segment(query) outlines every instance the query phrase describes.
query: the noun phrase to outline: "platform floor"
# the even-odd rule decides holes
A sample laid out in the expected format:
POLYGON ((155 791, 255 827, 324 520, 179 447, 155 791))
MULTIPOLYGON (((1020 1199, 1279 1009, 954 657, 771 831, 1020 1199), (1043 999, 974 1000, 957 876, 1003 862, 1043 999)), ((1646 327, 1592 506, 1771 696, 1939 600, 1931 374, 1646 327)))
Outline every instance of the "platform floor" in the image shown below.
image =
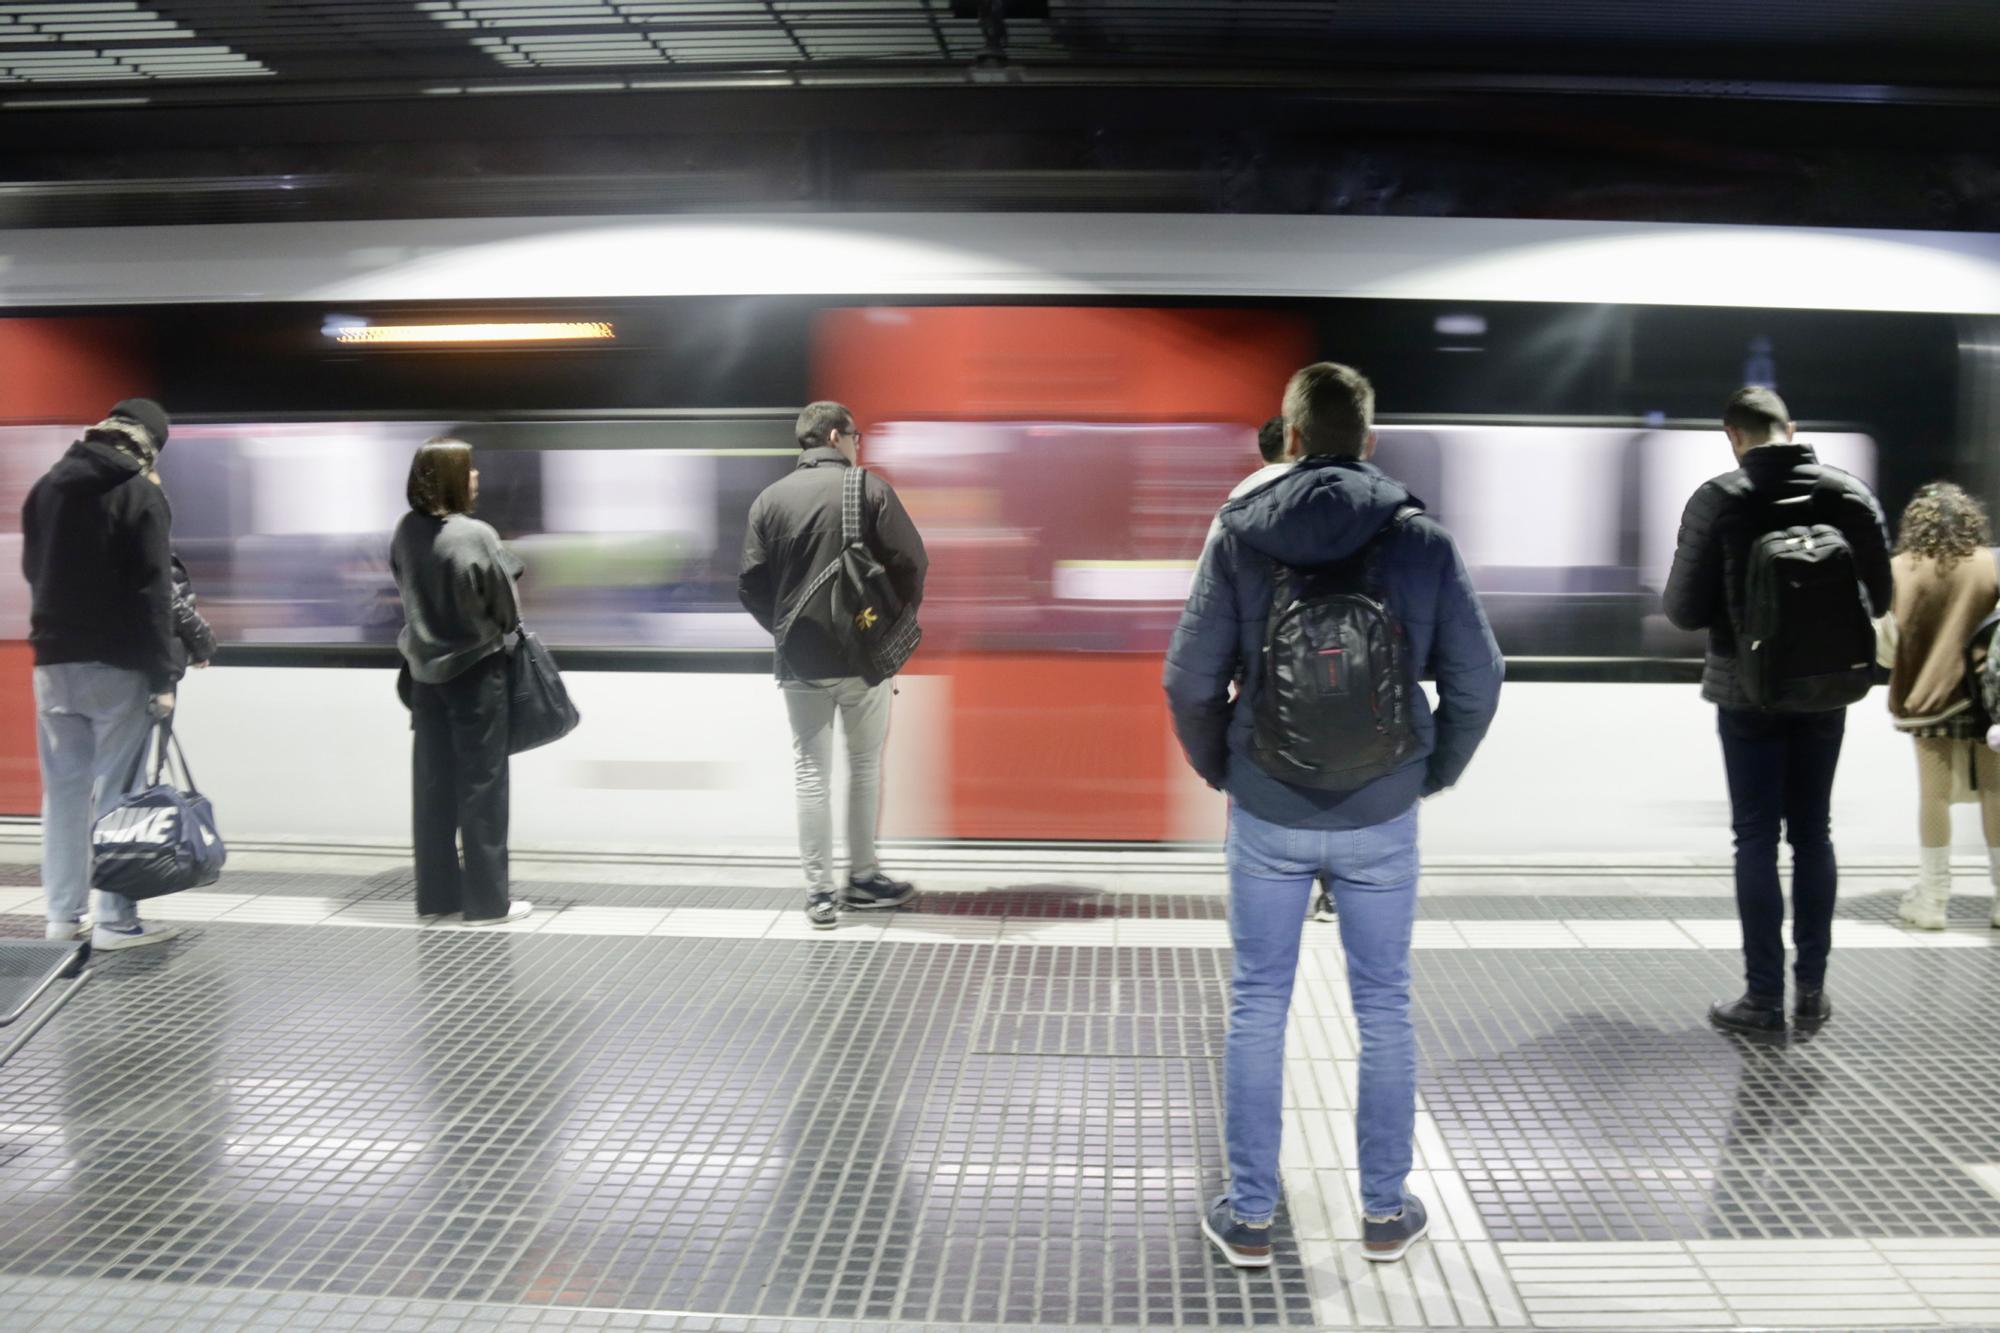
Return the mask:
MULTIPOLYGON (((885 1326, 1920 1327, 2000 1325, 2000 937, 1968 875, 1949 932, 1920 936, 1893 926, 1894 878, 1848 875, 1830 984, 1837 1019, 1813 1040, 1760 1046, 1711 1033, 1700 1017, 1737 980, 1733 904, 1717 867, 1446 869, 1427 882, 1415 955, 1422 1076, 1416 1189, 1432 1202, 1436 1237, 1400 1266, 1358 1261, 1350 1112, 1355 1047, 1334 926, 1310 925, 1292 1034, 1281 1255, 1272 1273, 1242 1276, 1215 1260, 1196 1228, 1200 1202, 1221 1185, 1219 1072, 1228 956, 1220 873, 1210 862, 1029 855, 897 863, 942 885, 906 912, 809 932, 780 877, 650 861, 524 862, 516 873, 536 915, 501 930, 415 923, 407 873, 383 858, 248 852, 214 890, 159 902, 149 915, 189 927, 162 949, 104 958, 89 989, 0 1074, 0 1327, 100 1331, 130 1328, 855 1330, 885 1326)), ((0 868, 0 935, 40 933, 38 878, 17 839, 0 868)))

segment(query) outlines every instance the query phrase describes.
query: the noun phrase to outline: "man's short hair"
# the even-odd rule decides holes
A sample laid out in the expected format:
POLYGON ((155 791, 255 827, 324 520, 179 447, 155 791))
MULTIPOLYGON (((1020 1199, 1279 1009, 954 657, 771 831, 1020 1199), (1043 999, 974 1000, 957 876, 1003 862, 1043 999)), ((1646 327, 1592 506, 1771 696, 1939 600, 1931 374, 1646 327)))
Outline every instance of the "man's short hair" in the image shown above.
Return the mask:
POLYGON ((1285 419, 1282 415, 1271 418, 1259 428, 1257 440, 1259 453, 1266 464, 1276 464, 1282 460, 1286 447, 1285 419))
POLYGON ((1371 383, 1355 369, 1333 362, 1319 362, 1297 371, 1288 383, 1283 398, 1284 423, 1299 430, 1303 455, 1360 459, 1373 426, 1374 392, 1371 383))
POLYGON ((1767 440, 1783 431, 1792 422, 1789 410, 1780 396, 1773 389, 1757 386, 1747 386, 1733 393, 1723 409, 1722 420, 1725 427, 1732 428, 1756 439, 1767 440))
POLYGON ((795 435, 800 449, 808 449, 830 445, 832 432, 851 432, 855 424, 852 414, 844 404, 832 401, 817 401, 806 406, 797 417, 795 435))

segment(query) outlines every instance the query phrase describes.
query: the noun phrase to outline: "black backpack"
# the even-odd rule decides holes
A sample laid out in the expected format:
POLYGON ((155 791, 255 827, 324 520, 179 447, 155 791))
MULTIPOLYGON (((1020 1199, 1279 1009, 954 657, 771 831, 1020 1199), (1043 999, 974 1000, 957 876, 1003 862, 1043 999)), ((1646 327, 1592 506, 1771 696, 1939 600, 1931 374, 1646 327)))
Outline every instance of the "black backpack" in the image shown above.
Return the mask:
POLYGON ((1261 688, 1253 712, 1252 756, 1261 768, 1287 784, 1329 791, 1353 791, 1406 765, 1422 748, 1413 717, 1417 684, 1405 631, 1382 597, 1378 566, 1385 538, 1422 510, 1406 504, 1359 553, 1337 564, 1304 571, 1277 564, 1261 662, 1261 688))
POLYGON ((2000 650, 2000 610, 1995 610, 1982 619, 1969 636, 1964 652, 1966 678, 1975 713, 1988 728, 2000 722, 2000 650))
POLYGON ((1765 512, 1767 528, 1750 543, 1745 565, 1740 621, 1736 627, 1739 680, 1747 700, 1758 709, 1784 713, 1824 712, 1851 704, 1863 698, 1873 683, 1876 649, 1873 622, 1853 550, 1837 526, 1811 522, 1814 500, 1836 483, 1822 479, 1806 494, 1770 502, 1765 512), (1785 524, 1791 513, 1806 521, 1785 524))
POLYGON ((821 647, 833 647, 833 656, 846 660, 850 675, 859 676, 872 686, 897 674, 922 640, 914 609, 904 605, 887 572, 864 541, 862 504, 865 473, 859 466, 849 466, 842 480, 842 550, 808 585, 775 636, 780 659, 796 634, 821 647))

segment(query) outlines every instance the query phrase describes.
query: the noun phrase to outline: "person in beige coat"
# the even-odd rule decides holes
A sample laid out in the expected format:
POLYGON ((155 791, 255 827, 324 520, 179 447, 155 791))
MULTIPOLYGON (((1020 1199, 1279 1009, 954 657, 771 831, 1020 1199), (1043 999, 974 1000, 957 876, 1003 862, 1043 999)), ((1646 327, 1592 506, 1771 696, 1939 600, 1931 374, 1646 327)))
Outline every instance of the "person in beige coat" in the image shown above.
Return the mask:
MULTIPOLYGON (((1958 486, 1941 482, 1922 486, 1902 514, 1893 560, 1893 662, 1887 702, 1896 727, 1913 738, 1918 765, 1920 866, 1918 882, 1904 897, 1898 913, 1905 923, 1921 929, 1944 929, 1951 888, 1951 806, 1955 786, 1977 792, 1993 883, 2000 889, 2000 756, 1985 744, 1986 723, 1966 667, 1966 646, 1976 626, 2000 601, 2000 573, 1989 550, 1990 527, 1982 506, 1958 486)), ((2000 907, 1996 907, 1993 924, 2000 927, 2000 907)))

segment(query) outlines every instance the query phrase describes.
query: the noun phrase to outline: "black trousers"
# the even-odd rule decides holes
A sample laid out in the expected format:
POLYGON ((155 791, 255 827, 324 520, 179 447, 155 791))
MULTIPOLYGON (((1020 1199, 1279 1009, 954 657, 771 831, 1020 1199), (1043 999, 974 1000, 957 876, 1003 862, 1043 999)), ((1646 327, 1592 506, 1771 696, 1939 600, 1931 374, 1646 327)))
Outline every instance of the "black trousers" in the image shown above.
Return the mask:
POLYGON ((413 684, 413 837, 418 913, 427 915, 459 912, 469 920, 503 916, 509 908, 508 834, 509 782, 507 675, 505 653, 495 653, 442 685, 413 684))
POLYGON ((1719 709, 1719 728, 1730 792, 1735 843, 1735 887, 1743 934, 1747 988, 1753 995, 1782 997, 1785 992, 1783 927, 1785 904, 1779 875, 1778 846, 1781 832, 1793 851, 1792 902, 1796 984, 1801 991, 1821 989, 1826 972, 1837 891, 1837 867, 1830 832, 1830 797, 1844 735, 1845 711, 1783 715, 1719 709))

